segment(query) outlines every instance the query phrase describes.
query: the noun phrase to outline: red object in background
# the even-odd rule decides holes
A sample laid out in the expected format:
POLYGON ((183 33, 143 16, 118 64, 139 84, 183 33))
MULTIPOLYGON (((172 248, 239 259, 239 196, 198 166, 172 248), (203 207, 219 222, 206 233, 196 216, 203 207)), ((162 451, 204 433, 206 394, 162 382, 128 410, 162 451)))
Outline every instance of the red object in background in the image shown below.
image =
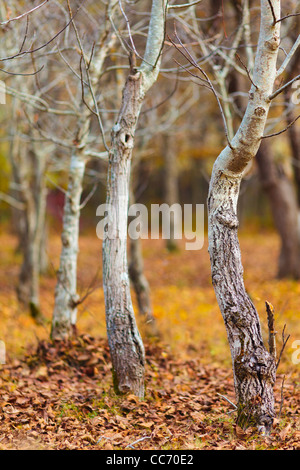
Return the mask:
POLYGON ((63 210, 64 206, 65 196, 63 192, 57 189, 49 191, 49 192, 47 196, 47 210, 48 214, 52 216, 57 221, 61 222, 63 217, 63 210))

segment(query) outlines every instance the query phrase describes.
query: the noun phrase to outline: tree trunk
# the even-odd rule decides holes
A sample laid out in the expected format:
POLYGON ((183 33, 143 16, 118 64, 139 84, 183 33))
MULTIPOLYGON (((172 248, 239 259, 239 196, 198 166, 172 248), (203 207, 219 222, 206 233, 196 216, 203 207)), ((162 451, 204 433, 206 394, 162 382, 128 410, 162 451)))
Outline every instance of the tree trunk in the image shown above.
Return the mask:
POLYGON ((263 142, 257 154, 256 158, 263 186, 269 198, 274 222, 281 239, 281 249, 279 261, 278 278, 290 277, 298 279, 300 275, 300 262, 298 232, 298 210, 296 196, 292 182, 285 173, 284 169, 277 167, 272 156, 270 147, 267 142, 263 142))
POLYGON ((238 227, 237 204, 241 180, 249 162, 255 157, 261 142, 270 105, 269 97, 272 93, 276 76, 276 67, 280 38, 280 22, 274 23, 274 18, 280 18, 280 1, 272 2, 272 10, 267 0, 261 0, 261 18, 260 33, 253 74, 253 80, 248 103, 242 122, 236 134, 229 145, 221 152, 214 165, 210 184, 208 200, 208 233, 213 285, 226 328, 231 352, 238 411, 238 423, 241 427, 256 426, 263 432, 269 432, 275 416, 273 388, 276 376, 275 358, 264 348, 258 313, 246 292, 243 280, 243 270, 237 232, 238 227))
MULTIPOLYGON (((179 203, 178 176, 177 162, 176 145, 176 137, 173 135, 166 135, 164 138, 165 143, 164 148, 165 174, 165 202, 170 206, 179 203)), ((170 236, 166 244, 167 248, 170 252, 178 250, 178 246, 175 239, 175 216, 173 211, 171 211, 170 216, 170 236)))
MULTIPOLYGON (((152 308, 151 300, 150 287, 144 272, 144 265, 140 238, 129 238, 129 272, 130 280, 135 291, 138 304, 139 314, 144 318, 147 332, 152 335, 158 336, 158 331, 152 308)), ((130 205, 135 204, 135 199, 133 189, 130 187, 130 205)))
POLYGON ((121 393, 131 392, 142 398, 144 394, 144 347, 136 325, 130 292, 127 258, 127 220, 129 196, 129 187, 131 159, 135 129, 142 101, 141 92, 141 73, 128 77, 124 90, 122 107, 117 123, 112 130, 112 144, 109 159, 108 181, 107 188, 107 207, 109 211, 110 222, 107 234, 103 241, 103 281, 105 297, 107 331, 110 350, 113 364, 115 390, 121 393))
POLYGON ((51 336, 53 340, 67 340, 76 331, 77 309, 79 298, 77 292, 77 259, 79 248, 80 203, 83 187, 83 182, 87 158, 85 153, 91 126, 91 110, 95 105, 92 94, 93 88, 99 86, 99 81, 108 52, 116 40, 116 36, 111 33, 111 18, 116 5, 109 0, 106 5, 106 10, 102 33, 99 38, 99 50, 89 65, 85 64, 89 70, 90 94, 85 98, 88 108, 84 102, 81 103, 81 114, 76 131, 77 148, 73 150, 69 170, 68 187, 65 199, 62 236, 62 246, 59 270, 57 276, 57 283, 55 291, 55 304, 53 314, 51 336))
POLYGON ((55 303, 53 315, 51 337, 56 340, 66 340, 71 336, 76 324, 78 295, 77 294, 77 263, 79 236, 80 208, 80 202, 82 191, 82 187, 85 169, 85 160, 80 154, 80 152, 73 152, 70 165, 68 187, 65 199, 62 236, 61 235, 62 245, 59 270, 57 276, 57 283, 55 291, 55 303))
POLYGON ((275 362, 265 348, 263 344, 259 318, 256 310, 245 290, 243 279, 243 270, 237 233, 238 223, 236 207, 240 183, 240 178, 230 178, 221 171, 215 171, 212 178, 211 187, 208 203, 209 215, 209 250, 212 268, 212 278, 213 284, 226 327, 232 358, 235 385, 238 407, 238 424, 242 427, 249 425, 258 425, 270 429, 274 416, 274 405, 273 388, 275 381, 276 371, 275 362))
POLYGON ((41 260, 40 255, 43 242, 43 236, 45 224, 46 212, 46 203, 47 191, 45 178, 46 164, 46 157, 40 153, 38 153, 34 148, 27 152, 27 148, 22 155, 11 155, 13 169, 14 179, 19 186, 18 197, 24 205, 24 209, 19 227, 20 248, 23 254, 23 261, 20 272, 19 283, 17 290, 18 299, 29 307, 32 316, 36 319, 41 317, 39 297, 39 281, 41 269, 41 260))
POLYGON ((144 60, 138 70, 132 62, 131 70, 124 86, 120 111, 117 121, 112 130, 112 136, 111 149, 109 153, 109 163, 107 187, 107 208, 109 216, 108 231, 103 241, 103 282, 105 298, 107 333, 113 367, 115 390, 120 393, 130 392, 142 398, 144 394, 144 366, 145 362, 144 347, 136 324, 130 292, 130 287, 127 258, 127 222, 129 198, 129 187, 131 160, 136 127, 143 101, 146 93, 157 79, 161 52, 164 39, 165 2, 161 0, 153 0, 144 60))
MULTIPOLYGON (((293 164, 294 174, 297 190, 298 208, 300 208, 300 138, 299 127, 296 125, 291 125, 296 117, 295 110, 295 104, 291 103, 292 94, 296 91, 292 88, 287 88, 285 91, 285 100, 287 111, 287 124, 292 126, 290 126, 288 130, 288 134, 293 160, 293 164)), ((287 69, 287 75, 286 80, 289 81, 300 74, 300 49, 298 46, 298 49, 293 56, 287 69)), ((298 35, 299 25, 299 19, 295 18, 296 22, 294 30, 292 36, 292 40, 296 41, 298 35)))

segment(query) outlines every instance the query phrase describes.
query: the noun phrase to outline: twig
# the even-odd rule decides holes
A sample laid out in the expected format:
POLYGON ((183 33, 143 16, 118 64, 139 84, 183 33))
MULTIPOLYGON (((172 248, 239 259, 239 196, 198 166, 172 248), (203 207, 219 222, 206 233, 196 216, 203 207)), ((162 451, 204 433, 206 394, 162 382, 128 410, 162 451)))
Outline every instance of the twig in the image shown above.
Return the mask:
POLYGON ((292 13, 294 14, 289 14, 275 21, 277 22, 275 24, 284 20, 291 17, 295 17, 300 15, 300 13, 292 13))
POLYGON ((252 78, 249 71, 247 67, 243 62, 238 53, 235 54, 237 58, 241 64, 244 68, 250 81, 255 88, 258 89, 257 85, 253 82, 252 78))
POLYGON ((22 52, 24 46, 27 38, 29 23, 29 18, 27 15, 26 23, 26 27, 24 35, 23 41, 20 48, 19 52, 22 52))
POLYGON ((236 411, 237 407, 237 406, 225 396, 219 393, 216 394, 223 398, 233 406, 236 411))
POLYGON ((278 414, 278 418, 280 418, 282 411, 284 398, 283 393, 284 384, 285 380, 285 375, 284 375, 281 387, 281 396, 280 409, 278 414))
POLYGON ((11 196, 2 192, 0 192, 0 201, 6 202, 6 203, 15 208, 19 210, 24 210, 26 206, 25 205, 25 204, 20 201, 17 200, 11 196))
POLYGON ((300 74, 298 75, 288 82, 283 86, 278 89, 268 97, 270 98, 268 99, 272 100, 284 91, 296 81, 300 79, 300 74))
POLYGON ((286 128, 276 133, 271 134, 264 136, 261 137, 261 139, 264 139, 272 137, 277 136, 287 131, 300 117, 300 115, 298 115, 286 128))
MULTIPOLYGON (((77 9, 72 17, 62 29, 57 33, 48 41, 42 45, 34 49, 25 50, 8 57, 0 58, 0 62, 8 60, 11 60, 15 58, 20 57, 27 54, 31 54, 40 50, 44 48, 54 41, 62 32, 64 32, 73 21, 75 17, 78 13, 82 7, 82 3, 77 9)), ((87 0, 83 0, 84 3, 87 0)))
POLYGON ((287 55, 284 61, 281 66, 278 70, 277 73, 277 77, 281 75, 282 73, 286 68, 291 59, 298 47, 300 43, 300 33, 297 39, 292 47, 290 51, 287 55))
POLYGON ((49 0, 45 0, 43 3, 22 14, 18 16, 7 20, 8 21, 0 22, 0 26, 3 26, 9 24, 10 22, 18 20, 23 18, 27 16, 38 9, 45 5, 49 0))
POLYGON ((110 151, 106 143, 104 130, 100 113, 94 91, 92 85, 89 69, 90 64, 86 60, 86 59, 82 43, 79 34, 77 27, 74 21, 73 22, 74 17, 69 0, 67 0, 67 3, 71 20, 72 26, 74 30, 78 45, 80 49, 81 54, 80 63, 80 72, 82 80, 83 80, 83 77, 81 65, 83 61, 84 65, 87 78, 88 86, 95 109, 95 111, 91 109, 91 108, 86 101, 84 97, 84 91, 83 82, 81 80, 82 88, 82 98, 83 102, 86 106, 97 118, 98 123, 100 130, 103 144, 106 150, 106 151, 110 151))
POLYGON ((278 361, 276 367, 277 370, 278 368, 278 367, 280 363, 283 352, 290 337, 290 335, 289 334, 285 340, 285 330, 286 326, 285 324, 283 330, 282 334, 282 338, 283 344, 280 352, 278 361))
POLYGON ((272 14, 274 22, 273 20, 273 26, 275 26, 277 22, 277 19, 275 14, 273 5, 271 1, 272 0, 268 0, 268 1, 272 14))
POLYGON ((4 69, 0 68, 0 71, 6 74, 16 76, 34 76, 38 74, 44 67, 44 65, 42 65, 39 69, 34 72, 29 73, 31 72, 25 73, 11 72, 4 69))
MULTIPOLYGON (((196 77, 203 82, 206 82, 206 86, 213 92, 217 101, 223 121, 225 134, 228 145, 232 150, 234 150, 230 141, 227 123, 221 103, 217 93, 211 81, 206 73, 199 65, 190 53, 186 47, 185 47, 177 34, 176 29, 175 30, 175 36, 183 49, 179 48, 177 44, 168 36, 169 39, 177 50, 181 53, 190 64, 200 71, 203 76, 204 76, 205 80, 203 78, 196 76, 196 77)), ((187 70, 188 73, 193 74, 187 70)))
POLYGON ((79 209, 81 210, 85 207, 88 202, 93 196, 95 194, 96 190, 98 187, 99 182, 96 182, 93 186, 93 187, 82 203, 80 204, 79 209))
POLYGON ((129 447, 133 449, 135 448, 133 446, 138 443, 142 441, 147 439, 151 439, 151 436, 145 436, 137 440, 132 443, 127 445, 125 448, 129 448, 129 447))
POLYGON ((274 328, 274 309, 272 305, 272 304, 267 301, 265 302, 268 320, 269 340, 269 351, 271 356, 276 360, 276 340, 275 338, 277 333, 274 328))
POLYGON ((169 5, 167 6, 168 10, 171 9, 177 9, 186 8, 197 4, 201 2, 203 0, 197 0, 195 1, 190 3, 186 3, 181 5, 176 4, 172 5, 169 5))

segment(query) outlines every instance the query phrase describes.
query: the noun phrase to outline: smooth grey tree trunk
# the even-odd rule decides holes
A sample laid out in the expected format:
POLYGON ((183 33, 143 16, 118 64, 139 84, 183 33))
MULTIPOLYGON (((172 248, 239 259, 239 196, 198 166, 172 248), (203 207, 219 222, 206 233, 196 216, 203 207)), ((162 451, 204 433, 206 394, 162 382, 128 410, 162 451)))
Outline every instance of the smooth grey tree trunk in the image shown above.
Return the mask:
MULTIPOLYGON (((165 202, 170 206, 179 203, 178 173, 177 163, 176 136, 168 134, 164 136, 164 159, 165 181, 165 202)), ((176 231, 174 213, 175 212, 171 211, 170 216, 170 237, 167 239, 166 244, 167 248, 170 252, 178 250, 178 245, 175 238, 175 229, 176 231)))
POLYGON ((46 214, 46 204, 47 192, 45 175, 46 167, 46 159, 42 152, 38 152, 34 147, 28 151, 27 147, 21 150, 18 145, 16 155, 16 149, 12 149, 11 159, 13 171, 14 179, 18 187, 17 197, 24 206, 20 219, 21 223, 17 226, 20 241, 19 247, 23 255, 23 262, 20 270, 19 283, 17 287, 18 300, 28 306, 31 314, 36 320, 41 317, 39 296, 41 265, 41 251, 46 248, 43 246, 46 214))
MULTIPOLYGON (((144 320, 144 325, 145 323, 147 333, 152 336, 159 336, 159 333, 153 313, 150 288, 148 281, 144 273, 144 265, 141 242, 140 238, 129 238, 129 276, 136 295, 139 313, 144 320)), ((135 204, 135 196, 132 188, 130 188, 130 205, 135 204)))
POLYGON ((57 282, 55 292, 55 303, 53 315, 51 337, 56 340, 65 340, 69 338, 75 330, 78 298, 77 291, 77 265, 80 213, 80 202, 82 191, 82 187, 85 170, 85 158, 74 152, 71 157, 71 161, 69 171, 68 186, 65 198, 62 235, 61 234, 62 246, 60 261, 60 266, 57 275, 57 282))
MULTIPOLYGON (((77 262, 79 246, 80 203, 83 187, 83 181, 87 159, 85 152, 91 124, 91 112, 82 101, 81 105, 82 115, 78 123, 76 131, 77 148, 74 148, 71 157, 68 180, 68 186, 65 198, 62 234, 61 238, 62 244, 59 269, 57 275, 57 283, 55 291, 55 302, 52 320, 51 339, 60 341, 67 340, 76 332, 77 310, 79 299, 77 292, 77 262)), ((89 67, 89 76, 92 87, 97 87, 99 79, 103 69, 103 65, 109 50, 117 38, 111 32, 110 16, 115 6, 111 2, 107 2, 104 30, 100 37, 100 44, 98 53, 95 56, 89 67)), ((94 104, 91 94, 86 98, 89 108, 93 108, 94 104)))
POLYGON ((131 299, 127 257, 127 226, 131 161, 136 127, 143 101, 146 93, 157 79, 164 34, 165 0, 153 0, 145 53, 142 65, 137 69, 132 65, 123 90, 122 101, 117 121, 112 130, 111 149, 109 153, 109 164, 107 186, 107 206, 109 215, 108 232, 103 241, 103 283, 105 298, 106 319, 108 340, 113 367, 114 383, 117 393, 123 393, 130 392, 141 398, 144 396, 144 376, 145 356, 143 343, 137 327, 131 299))
POLYGON ((263 187, 267 194, 270 202, 271 210, 275 226, 280 236, 281 242, 281 250, 279 259, 278 274, 279 279, 289 277, 298 279, 300 275, 300 259, 298 233, 298 210, 296 194, 293 182, 286 174, 283 168, 276 166, 269 144, 265 141, 261 145, 256 157, 257 162, 263 187))

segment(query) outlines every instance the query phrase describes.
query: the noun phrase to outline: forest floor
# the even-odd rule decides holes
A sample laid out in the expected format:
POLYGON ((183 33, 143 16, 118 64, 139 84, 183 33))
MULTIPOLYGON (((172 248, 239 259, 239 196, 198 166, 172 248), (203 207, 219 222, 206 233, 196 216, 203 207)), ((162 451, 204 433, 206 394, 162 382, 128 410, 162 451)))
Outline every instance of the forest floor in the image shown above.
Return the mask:
POLYGON ((163 450, 192 449, 300 449, 300 425, 299 364, 293 364, 293 343, 300 338, 300 283, 290 280, 276 280, 276 274, 279 245, 277 236, 269 230, 258 233, 241 232, 240 236, 246 287, 260 314, 264 336, 267 340, 266 299, 274 305, 279 351, 282 344, 281 334, 285 325, 285 335, 291 335, 278 370, 275 393, 278 416, 275 427, 270 436, 265 437, 257 436, 251 429, 245 433, 235 425, 234 394, 230 355, 223 323, 211 284, 209 259, 206 243, 201 251, 185 251, 183 241, 178 252, 168 253, 163 240, 143 240, 145 272, 151 286, 153 308, 160 334, 160 339, 148 338, 142 319, 137 318, 146 348, 146 391, 144 400, 140 401, 131 395, 123 397, 117 396, 113 391, 110 359, 105 334, 105 317, 101 273, 101 242, 92 234, 82 234, 80 245, 78 285, 80 296, 90 293, 78 309, 78 337, 67 345, 54 345, 49 340, 50 325, 55 284, 55 272, 59 263, 60 240, 56 235, 50 236, 48 252, 50 264, 49 272, 41 279, 41 306, 45 319, 44 324, 36 324, 25 309, 18 304, 15 294, 21 255, 16 254, 16 238, 6 233, 0 234, 0 338, 6 345, 6 364, 0 365, 0 449, 159 449, 163 450))

